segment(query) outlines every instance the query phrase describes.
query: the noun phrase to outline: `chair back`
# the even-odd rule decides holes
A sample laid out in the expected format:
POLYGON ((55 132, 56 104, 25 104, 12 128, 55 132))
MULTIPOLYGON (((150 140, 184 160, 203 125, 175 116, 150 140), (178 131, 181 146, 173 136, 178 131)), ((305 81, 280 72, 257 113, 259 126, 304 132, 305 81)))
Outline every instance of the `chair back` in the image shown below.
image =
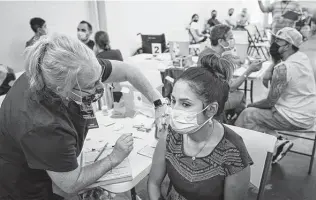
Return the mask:
POLYGON ((246 31, 238 30, 234 30, 232 31, 235 39, 235 44, 237 56, 238 55, 242 61, 243 60, 247 57, 247 50, 249 45, 247 32, 246 31))
POLYGON ((277 138, 271 135, 266 134, 234 126, 225 125, 234 131, 242 137, 248 151, 254 163, 251 167, 251 176, 250 180, 252 184, 258 188, 263 192, 267 180, 268 170, 269 169, 277 138))
POLYGON ((255 25, 254 24, 250 24, 245 27, 245 28, 247 31, 250 38, 248 38, 254 41, 254 42, 258 42, 258 33, 255 25))

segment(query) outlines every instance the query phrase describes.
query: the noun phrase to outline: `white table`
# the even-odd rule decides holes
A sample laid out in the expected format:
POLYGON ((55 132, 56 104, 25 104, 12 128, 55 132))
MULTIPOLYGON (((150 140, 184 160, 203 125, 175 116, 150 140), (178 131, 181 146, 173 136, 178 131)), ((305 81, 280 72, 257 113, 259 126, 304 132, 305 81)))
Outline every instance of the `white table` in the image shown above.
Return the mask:
MULTIPOLYGON (((132 174, 133 180, 126 182, 108 185, 102 185, 103 188, 111 192, 116 193, 123 193, 127 191, 131 190, 132 194, 132 200, 136 199, 136 195, 134 187, 149 174, 151 166, 152 159, 138 154, 137 152, 146 146, 149 145, 155 146, 157 142, 155 138, 155 129, 153 128, 149 133, 137 131, 133 126, 134 121, 130 118, 119 118, 113 119, 108 116, 104 116, 101 112, 96 112, 97 120, 98 118, 99 128, 97 129, 93 129, 89 130, 83 149, 83 151, 93 148, 102 148, 105 142, 109 142, 109 145, 114 145, 116 141, 122 133, 133 133, 134 139, 134 148, 128 157, 132 170, 132 174), (114 121, 117 123, 111 126, 105 127, 102 123, 108 122, 110 121, 114 121), (121 130, 115 131, 118 127, 118 123, 124 126, 121 130)), ((93 188, 93 185, 89 186, 93 188)))
MULTIPOLYGON (((245 98, 247 98, 247 92, 250 91, 250 99, 252 104, 253 102, 253 92, 254 80, 257 80, 262 78, 264 74, 267 70, 271 64, 271 62, 269 61, 267 61, 263 63, 262 66, 261 70, 260 70, 256 72, 251 73, 245 81, 244 84, 244 89, 245 98), (250 82, 250 89, 248 89, 248 79, 250 82)), ((242 76, 247 69, 247 66, 243 66, 235 70, 233 77, 238 77, 242 76)))
MULTIPOLYGON (((101 112, 97 112, 96 114, 100 128, 90 130, 87 137, 83 150, 84 151, 90 148, 101 148, 104 144, 104 142, 109 142, 109 145, 112 145, 122 133, 135 133, 132 135, 143 139, 134 138, 134 149, 128 157, 131 165, 133 180, 121 183, 101 186, 105 189, 114 193, 122 193, 131 190, 132 194, 132 200, 136 199, 136 195, 134 187, 149 174, 152 162, 152 159, 141 155, 137 154, 138 151, 147 145, 155 146, 157 142, 154 136, 154 128, 150 133, 139 132, 132 128, 134 121, 130 118, 116 119, 112 119, 108 116, 103 116, 101 112), (118 128, 114 126, 104 127, 102 124, 109 121, 114 121, 118 124, 123 124, 124 126, 120 131, 113 131, 118 128)), ((276 140, 276 137, 270 135, 249 130, 233 126, 228 126, 243 138, 248 151, 254 162, 251 172, 251 181, 255 186, 259 188, 259 196, 262 197, 267 179, 269 169, 272 159, 272 157, 276 140)))

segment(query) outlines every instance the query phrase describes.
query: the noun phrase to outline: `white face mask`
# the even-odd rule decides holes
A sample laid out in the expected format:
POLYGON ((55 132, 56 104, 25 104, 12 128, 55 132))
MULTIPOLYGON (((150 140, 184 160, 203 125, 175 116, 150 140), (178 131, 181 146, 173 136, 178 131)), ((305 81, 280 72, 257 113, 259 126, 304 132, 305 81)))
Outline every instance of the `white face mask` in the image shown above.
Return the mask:
POLYGON ((228 42, 228 46, 223 46, 225 45, 220 44, 224 49, 225 51, 229 51, 233 49, 234 49, 235 45, 235 40, 234 39, 230 39, 228 42))
POLYGON ((201 113, 206 110, 209 106, 208 106, 201 111, 197 113, 193 112, 184 111, 182 110, 172 109, 171 114, 170 121, 170 125, 174 131, 175 131, 181 134, 189 134, 193 133, 197 131, 201 128, 213 118, 211 117, 202 124, 200 125, 198 124, 197 115, 201 113))
POLYGON ((79 31, 78 30, 77 35, 79 39, 79 40, 83 41, 87 40, 87 34, 81 31, 79 31))

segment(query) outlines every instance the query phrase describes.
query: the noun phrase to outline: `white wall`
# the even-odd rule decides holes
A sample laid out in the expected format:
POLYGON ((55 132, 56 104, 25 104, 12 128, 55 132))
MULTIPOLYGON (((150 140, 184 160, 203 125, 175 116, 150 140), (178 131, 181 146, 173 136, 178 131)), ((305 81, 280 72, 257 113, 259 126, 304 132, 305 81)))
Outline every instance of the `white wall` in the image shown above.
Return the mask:
POLYGON ((257 22, 263 22, 263 15, 259 9, 257 0, 220 0, 198 1, 155 1, 149 0, 147 1, 106 1, 106 6, 107 28, 113 48, 117 48, 121 50, 124 57, 130 55, 141 44, 140 38, 135 35, 140 32, 144 34, 158 34, 165 33, 168 39, 168 35, 173 30, 184 30, 190 21, 192 14, 196 13, 200 15, 201 23, 210 18, 210 11, 214 9, 218 11, 218 20, 224 20, 227 14, 229 8, 235 8, 235 16, 245 7, 248 8, 252 21, 257 22))
POLYGON ((34 34, 29 25, 29 20, 33 17, 40 17, 45 19, 50 32, 58 32, 70 35, 76 37, 76 30, 78 23, 82 20, 89 20, 93 17, 93 13, 89 12, 89 3, 82 1, 68 1, 70 2, 55 1, 0 1, 0 24, 2 25, 0 41, 0 63, 7 65, 13 68, 17 71, 23 70, 23 58, 22 54, 25 46, 26 41, 30 39, 34 34))

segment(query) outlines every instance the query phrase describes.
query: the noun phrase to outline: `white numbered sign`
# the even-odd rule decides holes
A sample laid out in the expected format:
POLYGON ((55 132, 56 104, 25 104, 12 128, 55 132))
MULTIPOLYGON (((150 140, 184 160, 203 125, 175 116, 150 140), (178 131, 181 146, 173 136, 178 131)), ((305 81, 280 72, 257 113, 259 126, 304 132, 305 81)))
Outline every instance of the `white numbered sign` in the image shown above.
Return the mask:
POLYGON ((152 54, 154 55, 161 54, 162 53, 161 44, 162 43, 152 43, 152 54))

